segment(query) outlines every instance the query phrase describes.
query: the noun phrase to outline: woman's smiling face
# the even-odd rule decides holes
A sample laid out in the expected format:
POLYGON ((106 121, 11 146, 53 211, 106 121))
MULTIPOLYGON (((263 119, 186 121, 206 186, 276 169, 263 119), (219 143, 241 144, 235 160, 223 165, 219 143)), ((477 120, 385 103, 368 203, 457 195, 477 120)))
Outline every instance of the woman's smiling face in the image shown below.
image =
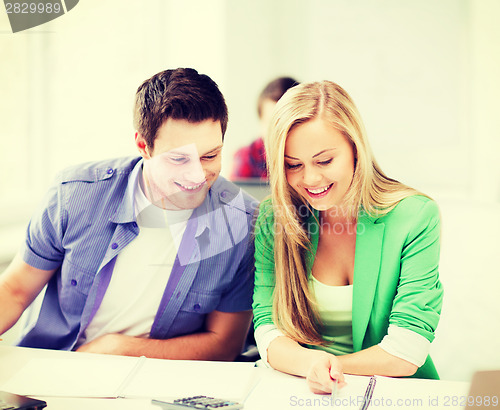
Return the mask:
POLYGON ((341 205, 343 199, 351 184, 354 172, 354 152, 351 144, 343 134, 332 125, 320 117, 318 117, 295 126, 289 132, 285 145, 285 173, 288 184, 314 208, 321 211, 330 209, 335 206, 341 205))

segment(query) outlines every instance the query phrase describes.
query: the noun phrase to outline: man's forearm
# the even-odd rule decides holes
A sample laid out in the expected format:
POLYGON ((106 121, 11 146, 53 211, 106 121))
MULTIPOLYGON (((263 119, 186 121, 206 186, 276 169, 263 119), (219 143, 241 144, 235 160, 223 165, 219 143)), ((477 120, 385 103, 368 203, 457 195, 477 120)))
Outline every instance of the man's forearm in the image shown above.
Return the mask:
POLYGON ((0 283, 0 335, 4 333, 12 327, 18 320, 22 314, 24 310, 24 306, 21 305, 12 294, 6 283, 0 283))
POLYGON ((182 336, 174 338, 162 340, 154 339, 138 339, 134 340, 129 347, 133 353, 146 351, 146 357, 153 357, 171 359, 202 360, 219 360, 232 361, 241 352, 243 345, 234 343, 229 340, 221 338, 214 333, 210 332, 205 332, 182 336))
POLYGON ((4 333, 15 324, 25 310, 33 301, 43 288, 55 271, 56 270, 43 270, 32 267, 24 262, 18 253, 6 270, 0 276, 0 334, 4 333))
MULTIPOLYGON (((23 312, 15 309, 10 305, 4 307, 4 303, 0 303, 0 335, 1 335, 10 329, 18 320, 23 312)), ((0 298, 3 298, 2 292, 0 292, 0 298)))
POLYGON ((80 347, 77 351, 132 356, 144 356, 152 358, 187 360, 220 360, 231 361, 240 353, 242 346, 228 340, 223 340, 214 333, 210 332, 202 332, 163 340, 135 337, 118 334, 111 334, 105 335, 80 347))
POLYGON ((127 336, 120 334, 110 334, 104 335, 80 347, 77 351, 83 351, 97 353, 136 356, 144 356, 152 358, 196 360, 233 360, 241 352, 250 323, 252 315, 252 311, 228 312, 214 311, 207 315, 205 325, 206 331, 162 340, 127 336))

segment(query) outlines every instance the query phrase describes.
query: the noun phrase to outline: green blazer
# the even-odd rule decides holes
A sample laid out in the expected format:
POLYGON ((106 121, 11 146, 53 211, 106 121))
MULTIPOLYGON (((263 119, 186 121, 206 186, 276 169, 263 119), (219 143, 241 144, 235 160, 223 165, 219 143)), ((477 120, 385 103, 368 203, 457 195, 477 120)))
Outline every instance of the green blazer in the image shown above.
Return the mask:
MULTIPOLYGON (((440 220, 438 206, 430 199, 423 196, 413 196, 404 199, 386 215, 376 218, 361 212, 358 217, 354 270, 352 318, 353 348, 355 352, 378 344, 387 333, 389 324, 412 330, 432 342, 439 319, 442 304, 443 290, 439 280, 438 269, 440 241, 440 220)), ((271 199, 261 204, 255 230, 255 283, 253 307, 255 328, 265 324, 273 324, 272 309, 274 282, 274 217, 271 199)), ((310 275, 319 239, 319 228, 315 217, 311 215, 306 222, 310 235, 312 249, 307 258, 310 275)), ((419 368, 414 377, 438 379, 438 374, 429 356, 425 363, 419 368)))

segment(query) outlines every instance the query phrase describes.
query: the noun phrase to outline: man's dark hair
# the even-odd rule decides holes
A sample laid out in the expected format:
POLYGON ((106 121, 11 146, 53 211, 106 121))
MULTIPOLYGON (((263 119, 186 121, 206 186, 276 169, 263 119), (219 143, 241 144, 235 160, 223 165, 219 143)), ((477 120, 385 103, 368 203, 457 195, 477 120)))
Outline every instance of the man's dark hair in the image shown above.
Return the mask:
POLYGON ((152 149, 157 135, 157 131, 168 118, 186 120, 192 123, 201 122, 208 119, 220 121, 223 138, 227 128, 228 116, 227 107, 224 98, 217 85, 209 76, 201 74, 191 68, 179 68, 162 71, 141 84, 136 93, 134 112, 134 127, 144 138, 148 147, 152 149))
POLYGON ((259 96, 257 106, 257 111, 260 118, 262 114, 262 105, 264 100, 269 99, 275 102, 277 102, 289 88, 299 84, 299 82, 293 78, 289 77, 278 77, 267 84, 259 96))

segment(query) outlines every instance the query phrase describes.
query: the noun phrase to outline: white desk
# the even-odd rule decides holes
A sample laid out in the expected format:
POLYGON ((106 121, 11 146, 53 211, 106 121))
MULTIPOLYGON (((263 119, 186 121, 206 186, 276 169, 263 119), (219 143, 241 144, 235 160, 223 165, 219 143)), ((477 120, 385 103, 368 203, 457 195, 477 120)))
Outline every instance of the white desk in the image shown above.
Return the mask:
MULTIPOLYGON (((380 391, 377 401, 372 404, 369 409, 398 408, 443 409, 454 410, 462 407, 453 404, 453 396, 459 397, 467 395, 469 384, 464 382, 453 382, 406 379, 390 379, 382 378, 377 385, 380 391)), ((257 369, 258 381, 250 393, 245 403, 245 410, 316 409, 324 409, 333 407, 329 396, 320 396, 310 393, 304 379, 287 375, 268 369, 257 369)), ((76 359, 84 361, 104 356, 82 353, 20 348, 8 346, 0 346, 0 386, 12 378, 19 369, 33 359, 76 359)), ((105 399, 45 397, 39 397, 48 403, 48 410, 82 410, 94 409, 99 410, 118 409, 122 410, 133 409, 161 409, 150 403, 150 398, 140 399, 105 399)), ((342 408, 359 409, 359 395, 363 396, 364 388, 353 390, 353 386, 359 381, 363 382, 367 380, 353 378, 350 387, 355 397, 348 397, 344 388, 338 397, 336 403, 343 404, 342 408)), ((216 364, 223 370, 231 364, 221 362, 216 364)))

